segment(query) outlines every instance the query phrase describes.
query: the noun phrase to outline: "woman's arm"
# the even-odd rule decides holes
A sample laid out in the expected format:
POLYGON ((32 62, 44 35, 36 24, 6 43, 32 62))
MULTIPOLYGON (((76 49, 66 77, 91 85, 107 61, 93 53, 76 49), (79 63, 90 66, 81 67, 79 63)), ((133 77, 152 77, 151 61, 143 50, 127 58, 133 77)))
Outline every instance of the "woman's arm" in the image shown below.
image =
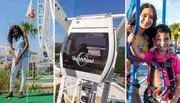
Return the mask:
POLYGON ((17 57, 16 57, 14 49, 12 45, 12 42, 9 42, 10 48, 11 48, 12 56, 15 58, 13 59, 17 59, 17 57))
POLYGON ((28 38, 27 37, 26 33, 23 33, 23 38, 25 45, 24 49, 23 50, 19 56, 18 55, 17 59, 20 60, 25 51, 29 48, 28 38))
POLYGON ((14 62, 16 66, 18 64, 18 60, 15 53, 13 46, 12 47, 12 42, 9 42, 12 53, 12 54, 14 58, 14 62))

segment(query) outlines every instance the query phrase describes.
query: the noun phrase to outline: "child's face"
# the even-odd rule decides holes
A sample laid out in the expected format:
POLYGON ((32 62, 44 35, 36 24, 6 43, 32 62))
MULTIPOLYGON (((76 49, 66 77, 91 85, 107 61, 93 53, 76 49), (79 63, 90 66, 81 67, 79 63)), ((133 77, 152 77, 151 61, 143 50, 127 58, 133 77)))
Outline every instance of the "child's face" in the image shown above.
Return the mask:
POLYGON ((142 29, 147 29, 152 26, 153 22, 153 18, 154 18, 153 12, 151 8, 144 8, 140 15, 140 27, 144 28, 142 29))
POLYGON ((153 42, 155 46, 156 46, 158 50, 163 51, 167 51, 169 47, 171 42, 169 33, 161 32, 160 32, 156 34, 155 38, 153 38, 153 42))

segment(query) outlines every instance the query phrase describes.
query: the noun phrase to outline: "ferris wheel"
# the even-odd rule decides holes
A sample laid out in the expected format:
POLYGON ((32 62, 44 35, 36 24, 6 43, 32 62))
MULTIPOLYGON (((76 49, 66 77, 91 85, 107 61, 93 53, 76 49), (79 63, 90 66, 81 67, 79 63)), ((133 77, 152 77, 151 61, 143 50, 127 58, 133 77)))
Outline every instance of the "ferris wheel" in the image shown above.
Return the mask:
POLYGON ((38 53, 38 58, 35 60, 38 62, 43 62, 44 60, 48 60, 47 61, 52 63, 54 60, 54 55, 53 55, 55 50, 54 43, 55 37, 54 39, 55 35, 55 28, 54 13, 53 9, 54 7, 53 3, 54 5, 54 0, 37 0, 37 21, 38 33, 38 37, 39 41, 40 49, 38 53))

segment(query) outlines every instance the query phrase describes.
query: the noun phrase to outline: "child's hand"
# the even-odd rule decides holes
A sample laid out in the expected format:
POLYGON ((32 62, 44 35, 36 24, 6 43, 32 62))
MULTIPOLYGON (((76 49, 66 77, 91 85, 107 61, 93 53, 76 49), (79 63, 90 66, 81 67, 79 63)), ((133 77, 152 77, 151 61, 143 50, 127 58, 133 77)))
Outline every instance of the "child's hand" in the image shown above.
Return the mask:
POLYGON ((133 41, 135 37, 133 33, 132 33, 128 36, 128 40, 127 40, 129 43, 133 41))

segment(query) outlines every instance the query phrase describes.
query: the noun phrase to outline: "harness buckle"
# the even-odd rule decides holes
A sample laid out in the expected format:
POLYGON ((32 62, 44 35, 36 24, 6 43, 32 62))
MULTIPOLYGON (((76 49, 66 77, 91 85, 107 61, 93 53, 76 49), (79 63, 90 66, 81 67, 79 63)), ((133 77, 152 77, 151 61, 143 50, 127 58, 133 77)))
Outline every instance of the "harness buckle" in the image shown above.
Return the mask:
POLYGON ((140 85, 137 79, 135 79, 133 85, 134 86, 138 88, 140 88, 140 85))

